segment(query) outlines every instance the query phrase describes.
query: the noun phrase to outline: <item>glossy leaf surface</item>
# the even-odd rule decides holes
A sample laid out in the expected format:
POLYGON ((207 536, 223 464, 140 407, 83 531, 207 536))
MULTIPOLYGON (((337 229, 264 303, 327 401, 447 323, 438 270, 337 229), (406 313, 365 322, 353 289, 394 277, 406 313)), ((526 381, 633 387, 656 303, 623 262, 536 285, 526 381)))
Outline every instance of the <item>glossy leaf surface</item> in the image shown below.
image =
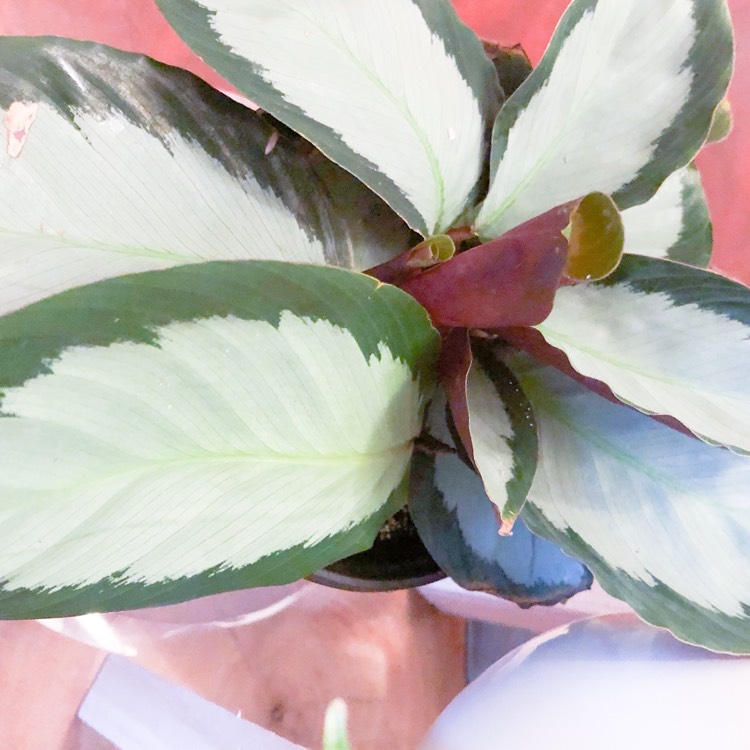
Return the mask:
POLYGON ((625 234, 618 209, 610 197, 600 193, 592 193, 581 200, 572 212, 569 230, 569 244, 567 261, 564 271, 566 277, 581 281, 599 280, 610 274, 620 262, 623 252, 625 234))
MULTIPOLYGON (((585 567, 565 554, 555 545, 531 533, 520 517, 516 522, 511 536, 498 535, 497 510, 486 494, 481 477, 454 453, 446 451, 429 455, 417 452, 414 456, 411 475, 410 512, 422 539, 441 568, 463 587, 496 594, 524 606, 539 604, 555 604, 590 586, 593 580, 585 567)), ((454 445, 445 420, 445 396, 438 396, 430 406, 428 426, 429 432, 449 449, 454 445)))

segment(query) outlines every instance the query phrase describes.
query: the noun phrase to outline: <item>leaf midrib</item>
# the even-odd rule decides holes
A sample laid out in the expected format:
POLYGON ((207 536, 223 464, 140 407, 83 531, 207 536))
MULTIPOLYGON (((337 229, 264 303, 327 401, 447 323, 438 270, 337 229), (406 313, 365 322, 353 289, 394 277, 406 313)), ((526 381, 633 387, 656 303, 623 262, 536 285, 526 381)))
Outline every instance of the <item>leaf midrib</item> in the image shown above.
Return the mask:
POLYGON ((78 250, 87 249, 134 257, 151 258, 159 260, 168 260, 183 264, 205 260, 197 256, 184 256, 168 250, 151 248, 142 246, 126 245, 120 245, 114 246, 103 242, 87 239, 76 239, 63 235, 51 234, 44 232, 37 232, 0 228, 0 236, 48 242, 78 250))
MULTIPOLYGON (((278 453, 256 454, 239 452, 233 453, 208 453, 167 460, 156 460, 142 459, 107 473, 89 475, 78 481, 73 481, 59 487, 30 490, 44 495, 51 492, 67 492, 81 489, 118 478, 125 478, 129 475, 147 475, 155 471, 172 469, 184 466, 199 466, 209 464, 243 462, 286 465, 319 465, 364 464, 395 456, 402 452, 406 453, 412 449, 413 438, 384 450, 365 453, 354 452, 343 454, 284 454, 278 453)), ((19 491, 27 489, 18 486, 19 491)))
MULTIPOLYGON (((425 226, 429 234, 440 229, 443 224, 445 209, 445 183, 436 154, 424 130, 414 118, 406 107, 398 100, 380 78, 354 55, 351 49, 343 39, 335 37, 324 27, 314 19, 309 17, 296 8, 289 8, 320 31, 322 35, 330 41, 332 45, 351 61, 358 70, 380 91, 407 123, 421 144, 429 163, 436 193, 436 201, 437 213, 432 228, 425 226)), ((337 132, 331 125, 331 130, 337 132)))
MULTIPOLYGON (((559 128, 557 136, 551 140, 548 146, 538 157, 531 168, 513 190, 496 209, 494 209, 482 223, 485 228, 496 224, 524 191, 535 181, 538 173, 548 164, 551 157, 557 150, 560 141, 567 137, 574 125, 581 120, 586 113, 583 109, 588 107, 593 88, 601 88, 600 81, 601 75, 593 77, 588 88, 579 98, 577 106, 568 110, 562 121, 563 127, 559 128)), ((506 135, 508 141, 513 130, 516 126, 520 115, 528 109, 532 101, 543 92, 549 81, 561 52, 578 25, 577 23, 570 31, 566 38, 561 44, 554 62, 546 79, 532 95, 528 102, 516 115, 513 122, 506 135)), ((642 165, 629 181, 623 183, 615 189, 607 190, 607 194, 613 194, 637 178, 649 163, 650 159, 642 165)), ((503 153, 492 175, 493 182, 505 155, 503 153)), ((502 231, 508 231, 513 227, 507 227, 502 231)), ((583 20, 582 16, 579 23, 583 20)))
POLYGON ((554 341, 569 345, 569 348, 587 355, 597 361, 604 362, 616 368, 639 376, 648 380, 679 388, 686 388, 692 392, 708 394, 726 398, 727 396, 717 391, 706 388, 692 388, 689 381, 676 379, 658 375, 652 371, 642 369, 635 365, 608 355, 600 350, 585 346, 578 339, 553 331, 541 324, 536 327, 550 344, 554 341))

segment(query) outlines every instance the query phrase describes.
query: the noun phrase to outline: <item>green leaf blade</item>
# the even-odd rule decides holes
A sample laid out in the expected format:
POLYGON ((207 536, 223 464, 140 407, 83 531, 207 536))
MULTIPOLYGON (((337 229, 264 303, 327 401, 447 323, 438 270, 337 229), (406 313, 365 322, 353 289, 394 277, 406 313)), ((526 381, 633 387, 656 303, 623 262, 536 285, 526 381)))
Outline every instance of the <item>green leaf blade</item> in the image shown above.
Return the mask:
POLYGON ((650 257, 664 258, 704 268, 708 266, 711 258, 713 239, 712 226, 699 172, 695 166, 690 165, 675 172, 667 178, 653 197, 643 204, 627 209, 621 213, 625 229, 625 252, 650 257))
POLYGON ((509 369, 476 341, 473 348, 475 358, 467 374, 466 383, 466 406, 468 414, 468 430, 471 437, 472 458, 488 495, 497 507, 501 523, 501 533, 509 533, 524 504, 532 481, 537 459, 537 442, 532 409, 518 382, 509 369))
POLYGON ((716 107, 726 92, 733 63, 731 23, 724 0, 679 0, 667 8, 642 0, 625 4, 610 0, 577 0, 567 9, 541 62, 501 110, 493 131, 490 190, 476 221, 481 236, 490 240, 549 208, 594 191, 612 195, 622 209, 646 202, 670 173, 690 162, 706 139, 716 107))
POLYGON ((532 410, 518 382, 505 364, 496 357, 490 344, 478 338, 471 338, 466 330, 454 329, 443 334, 438 373, 447 400, 451 429, 444 424, 443 408, 438 401, 434 406, 426 426, 432 437, 447 445, 458 443, 460 454, 478 472, 487 495, 495 507, 499 534, 508 535, 524 503, 532 480, 537 458, 537 446, 532 410))
POLYGON ((600 283, 560 289, 551 314, 538 328, 547 342, 565 353, 576 372, 607 384, 618 398, 646 413, 671 416, 705 441, 723 445, 743 454, 750 452, 750 394, 746 374, 750 369, 750 289, 711 272, 662 259, 627 256, 616 272, 600 283))
POLYGON ((746 487, 750 473, 749 459, 709 445, 671 429, 624 406, 607 401, 550 368, 543 369, 517 357, 510 362, 529 395, 538 418, 542 457, 523 516, 533 531, 553 541, 590 567, 597 580, 609 593, 628 602, 645 620, 672 631, 678 638, 721 652, 744 653, 750 651, 750 580, 746 558, 750 533, 746 487))
POLYGON ((287 582, 367 546, 386 517, 402 503, 403 482, 435 363, 437 340, 424 312, 405 294, 358 275, 332 269, 254 261, 197 265, 109 280, 45 300, 0 320, 2 359, 2 527, 9 535, 0 558, 0 613, 5 617, 56 616, 94 609, 122 609, 181 600, 238 587, 287 582), (79 330, 78 315, 92 319, 91 329, 79 330))
POLYGON ((8 312, 65 289, 124 274, 213 260, 268 259, 349 267, 402 252, 410 235, 404 224, 394 231, 386 216, 383 231, 371 223, 363 231, 361 216, 377 210, 378 199, 367 200, 358 194, 358 216, 338 216, 329 185, 356 186, 356 180, 332 165, 323 175, 316 167, 316 156, 303 153, 254 112, 219 93, 190 74, 139 56, 88 43, 48 38, 3 38, 0 42, 0 103, 12 148, 0 151, 0 235, 6 248, 0 260, 0 313, 8 312), (34 112, 32 122, 23 122, 24 112, 34 112))
POLYGON ((445 230, 471 203, 483 166, 485 130, 499 107, 500 91, 494 71, 474 34, 460 22, 447 1, 397 0, 384 7, 374 3, 351 3, 341 0, 296 2, 292 8, 262 0, 243 3, 241 9, 227 0, 159 0, 158 6, 188 45, 247 96, 319 147, 329 158, 345 167, 387 201, 413 228, 425 236, 445 230))
MULTIPOLYGON (((429 455, 416 451, 412 461, 409 508, 422 540, 442 569, 464 588, 495 594, 523 606, 556 604, 591 586, 592 578, 585 566, 564 554, 556 545, 531 533, 521 518, 516 519, 512 535, 498 535, 497 507, 487 494, 481 477, 455 454, 445 451, 429 455)), ((446 422, 446 399, 440 391, 430 406, 427 426, 429 434, 449 448, 455 446, 446 422)))

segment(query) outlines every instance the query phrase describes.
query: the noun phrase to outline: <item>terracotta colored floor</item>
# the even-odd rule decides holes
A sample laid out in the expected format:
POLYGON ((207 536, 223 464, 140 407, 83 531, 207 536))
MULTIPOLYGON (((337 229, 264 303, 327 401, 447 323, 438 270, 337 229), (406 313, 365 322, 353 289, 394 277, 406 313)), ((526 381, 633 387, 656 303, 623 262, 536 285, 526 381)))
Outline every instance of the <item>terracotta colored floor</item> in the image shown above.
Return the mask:
MULTIPOLYGON (((434 718, 464 684, 463 621, 440 614, 415 593, 359 594, 321 589, 270 619, 238 628, 199 632, 140 646, 136 661, 169 680, 188 686, 199 694, 306 747, 318 748, 325 705, 338 695, 349 703, 352 740, 357 750, 413 750, 434 718)), ((73 717, 106 653, 55 633, 36 622, 0 622, 0 749, 5 750, 102 750, 111 746, 96 739, 73 717)))

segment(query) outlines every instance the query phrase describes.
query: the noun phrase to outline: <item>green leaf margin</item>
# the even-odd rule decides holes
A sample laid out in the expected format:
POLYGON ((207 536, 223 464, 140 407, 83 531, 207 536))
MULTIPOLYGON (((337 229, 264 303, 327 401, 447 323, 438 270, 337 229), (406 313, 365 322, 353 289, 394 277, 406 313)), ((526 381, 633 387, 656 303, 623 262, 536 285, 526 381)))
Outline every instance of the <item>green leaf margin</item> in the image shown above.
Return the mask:
MULTIPOLYGON (((286 101, 281 93, 263 78, 261 67, 229 50, 211 26, 213 12, 196 0, 156 0, 156 4, 174 29, 191 49, 253 101, 313 143, 329 158, 351 172, 382 198, 415 230, 424 236, 432 233, 416 207, 412 205, 398 185, 385 175, 371 162, 342 144, 335 131, 307 116, 302 109, 286 101)), ((448 0, 411 0, 419 9, 431 31, 444 42, 447 53, 453 57, 461 74, 474 93, 481 109, 486 113, 488 128, 502 104, 502 94, 494 67, 484 53, 481 43, 473 31, 461 21, 448 0)))
MULTIPOLYGON (((216 261, 114 278, 61 293, 0 318, 0 397, 4 388, 22 385, 27 379, 50 371, 49 365, 64 349, 75 346, 102 346, 125 341, 157 345, 156 328, 175 322, 230 315, 249 320, 265 320, 276 327, 283 311, 292 305, 295 315, 324 320, 351 331, 365 357, 379 356, 379 343, 385 340, 393 355, 407 363, 428 394, 433 386, 439 339, 424 310, 404 292, 363 275, 345 270, 271 261, 216 261), (374 305, 379 306, 380 315, 374 316, 374 305)), ((85 612, 120 610, 167 604, 249 586, 289 583, 339 558, 368 548, 384 520, 405 503, 408 474, 380 511, 346 533, 344 542, 339 536, 310 548, 303 544, 266 557, 242 569, 231 570, 215 567, 197 576, 184 577, 147 585, 122 581, 118 574, 84 586, 67 586, 49 590, 43 588, 0 590, 0 619, 22 619, 65 616, 85 612), (289 570, 288 560, 303 555, 304 569, 289 570)))
MULTIPOLYGON (((627 184, 612 196, 621 210, 642 203, 650 199, 669 174, 690 162, 703 145, 711 126, 716 108, 723 97, 732 74, 733 48, 732 26, 725 0, 693 0, 696 27, 700 30, 700 36, 688 55, 687 66, 701 70, 701 74, 695 77, 689 98, 671 126, 663 132, 656 143, 652 161, 627 184), (715 78, 707 72, 719 72, 716 86, 712 85, 715 78), (707 69, 701 69, 703 60, 707 62, 707 69)), ((545 86, 560 51, 575 26, 586 13, 593 10, 600 0, 574 0, 564 14, 540 63, 502 108, 495 122, 491 136, 490 179, 494 177, 508 144, 508 135, 519 113, 525 109, 534 95, 545 86)))

